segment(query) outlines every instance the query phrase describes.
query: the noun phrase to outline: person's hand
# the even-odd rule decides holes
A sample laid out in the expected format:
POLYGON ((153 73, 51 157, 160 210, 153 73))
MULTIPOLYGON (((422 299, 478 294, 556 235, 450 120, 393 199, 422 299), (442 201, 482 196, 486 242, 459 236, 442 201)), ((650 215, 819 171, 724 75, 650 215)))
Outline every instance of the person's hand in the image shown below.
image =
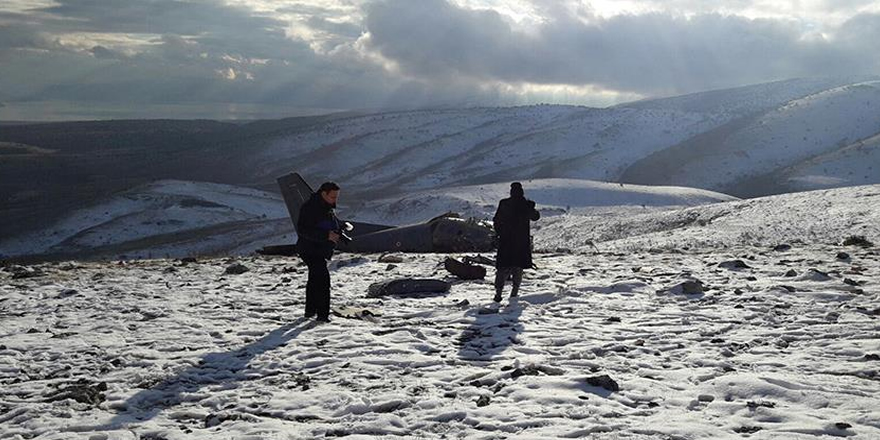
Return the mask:
POLYGON ((530 209, 534 209, 536 204, 535 203, 534 201, 529 200, 528 203, 528 205, 530 209))
POLYGON ((340 240, 340 234, 337 233, 333 231, 329 231, 328 234, 328 240, 334 242, 332 243, 338 244, 340 240))

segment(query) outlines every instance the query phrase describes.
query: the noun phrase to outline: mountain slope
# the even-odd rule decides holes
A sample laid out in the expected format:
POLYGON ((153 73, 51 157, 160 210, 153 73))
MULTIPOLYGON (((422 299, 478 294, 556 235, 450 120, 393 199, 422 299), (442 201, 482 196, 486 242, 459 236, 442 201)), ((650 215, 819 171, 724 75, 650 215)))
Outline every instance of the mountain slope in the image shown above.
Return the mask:
POLYGON ((622 180, 645 184, 668 184, 706 188, 742 196, 752 196, 786 191, 785 180, 779 173, 784 169, 798 166, 819 156, 827 155, 862 140, 868 139, 880 134, 880 81, 870 81, 830 89, 792 101, 783 106, 760 115, 744 117, 638 161, 625 172, 622 180))

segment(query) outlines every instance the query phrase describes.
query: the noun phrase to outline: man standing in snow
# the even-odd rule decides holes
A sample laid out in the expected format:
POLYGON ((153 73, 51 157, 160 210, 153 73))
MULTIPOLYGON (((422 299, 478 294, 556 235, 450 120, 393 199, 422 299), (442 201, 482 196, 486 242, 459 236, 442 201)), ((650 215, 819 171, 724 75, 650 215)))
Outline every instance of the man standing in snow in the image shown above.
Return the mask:
POLYGON ((318 321, 329 322, 330 300, 330 277, 327 263, 332 257, 336 245, 340 239, 340 223, 334 212, 340 191, 340 187, 335 182, 325 182, 320 187, 318 191, 312 194, 311 198, 302 205, 297 222, 297 232, 298 236, 297 251, 309 269, 306 290, 305 315, 308 319, 316 315, 318 321))
POLYGON ((495 302, 500 302, 502 298, 502 290, 507 279, 512 277, 513 283, 511 297, 517 297, 522 278, 523 269, 532 267, 530 227, 530 221, 535 221, 540 218, 540 214, 535 208, 535 202, 525 198, 523 188, 520 182, 513 182, 510 186, 510 197, 501 200, 493 220, 494 228, 499 239, 499 244, 496 259, 495 302))

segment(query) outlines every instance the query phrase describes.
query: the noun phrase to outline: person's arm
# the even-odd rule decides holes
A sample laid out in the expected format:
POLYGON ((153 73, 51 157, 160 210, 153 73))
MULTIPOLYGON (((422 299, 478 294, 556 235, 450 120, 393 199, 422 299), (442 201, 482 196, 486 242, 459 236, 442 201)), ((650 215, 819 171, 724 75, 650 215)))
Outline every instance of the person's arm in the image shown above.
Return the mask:
POLYGON ((535 202, 530 200, 528 202, 529 207, 531 210, 530 216, 530 220, 535 221, 539 220, 540 218, 540 213, 539 211, 535 209, 535 202))

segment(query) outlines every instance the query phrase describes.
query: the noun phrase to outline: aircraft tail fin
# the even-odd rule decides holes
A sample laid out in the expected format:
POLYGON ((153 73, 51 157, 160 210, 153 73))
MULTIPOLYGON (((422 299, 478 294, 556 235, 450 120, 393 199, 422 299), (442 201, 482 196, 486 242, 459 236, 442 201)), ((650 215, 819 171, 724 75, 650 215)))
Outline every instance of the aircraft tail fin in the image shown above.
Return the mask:
POLYGON ((311 196, 313 191, 306 181, 297 173, 289 173, 289 174, 276 178, 295 229, 301 207, 311 196))

